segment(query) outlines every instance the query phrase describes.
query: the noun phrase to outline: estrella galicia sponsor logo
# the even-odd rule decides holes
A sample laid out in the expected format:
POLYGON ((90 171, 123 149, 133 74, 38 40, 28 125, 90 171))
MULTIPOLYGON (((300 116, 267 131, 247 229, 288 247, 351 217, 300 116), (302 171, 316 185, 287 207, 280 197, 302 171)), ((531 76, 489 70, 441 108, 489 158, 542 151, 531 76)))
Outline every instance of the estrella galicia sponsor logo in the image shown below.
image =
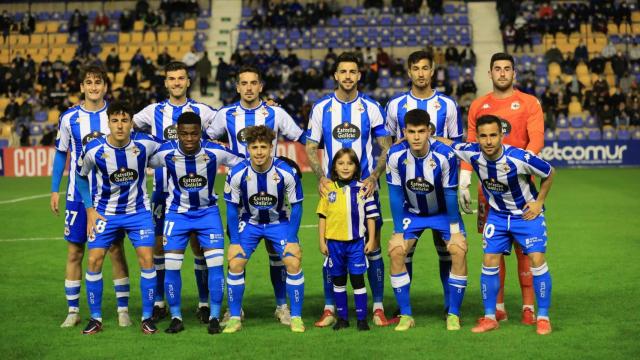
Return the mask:
POLYGON ((425 195, 433 191, 435 187, 429 182, 425 179, 421 177, 408 180, 406 184, 408 189, 414 193, 420 195, 425 195))
POLYGON ((171 125, 164 129, 164 140, 177 140, 177 125, 173 124, 175 125, 171 125))
POLYGON ((509 135, 512 129, 512 127, 509 121, 505 119, 501 118, 502 131, 505 136, 509 135))
POLYGON ((84 146, 90 142, 91 141, 104 135, 104 134, 99 131, 93 131, 84 136, 86 137, 84 137, 82 140, 82 145, 84 146))
POLYGON ((277 198, 274 196, 263 191, 253 195, 249 199, 249 204, 259 210, 268 210, 274 207, 277 203, 277 198))
POLYGON ((356 140, 361 137, 361 132, 359 128, 352 124, 347 122, 343 122, 343 123, 335 127, 332 132, 333 138, 339 142, 344 143, 350 143, 356 140))
POLYGON ((237 141, 243 144, 246 144, 246 139, 245 132, 246 128, 244 128, 237 132, 236 137, 237 141))
POLYGON ((179 179, 179 185, 188 192, 197 192, 203 189, 207 184, 207 179, 200 175, 193 173, 189 173, 179 179))
POLYGON ((490 178, 491 179, 487 179, 483 180, 483 186, 488 190, 493 193, 504 193, 509 191, 509 189, 508 185, 506 185, 497 181, 496 179, 490 178))
POLYGON ((138 174, 136 170, 122 167, 110 175, 110 181, 114 184, 121 186, 127 186, 133 184, 138 178, 138 174))

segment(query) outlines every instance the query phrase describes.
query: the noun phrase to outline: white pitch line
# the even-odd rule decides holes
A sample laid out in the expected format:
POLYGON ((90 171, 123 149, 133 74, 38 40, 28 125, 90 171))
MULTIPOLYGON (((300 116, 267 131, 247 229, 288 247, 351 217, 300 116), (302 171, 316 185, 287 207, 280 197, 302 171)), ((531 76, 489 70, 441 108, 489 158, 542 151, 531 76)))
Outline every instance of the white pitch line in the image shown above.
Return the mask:
MULTIPOLYGON (((31 196, 18 198, 7 200, 0 201, 0 205, 3 204, 7 204, 20 202, 35 199, 49 197, 51 196, 51 192, 46 194, 35 195, 31 196)), ((66 192, 61 192, 58 194, 62 195, 66 194, 66 192)))

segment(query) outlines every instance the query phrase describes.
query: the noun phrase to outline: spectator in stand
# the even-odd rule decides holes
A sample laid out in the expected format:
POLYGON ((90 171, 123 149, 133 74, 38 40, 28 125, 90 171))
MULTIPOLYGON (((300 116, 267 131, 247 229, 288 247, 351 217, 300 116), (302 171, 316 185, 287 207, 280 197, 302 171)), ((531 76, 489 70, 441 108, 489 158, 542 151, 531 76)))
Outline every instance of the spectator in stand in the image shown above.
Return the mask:
POLYGON ((577 65, 573 57, 571 52, 566 52, 562 61, 560 64, 561 66, 562 73, 569 75, 574 75, 575 73, 576 67, 577 65))
POLYGON ((444 58, 445 56, 446 63, 449 65, 459 65, 460 63, 460 55, 454 41, 452 39, 452 43, 446 48, 444 58))
POLYGON ((559 49, 558 49, 556 44, 555 41, 554 41, 549 49, 545 52, 544 56, 545 62, 548 64, 552 64, 550 63, 554 62, 558 64, 561 64, 563 60, 563 56, 559 49))
POLYGON ((623 22, 627 24, 631 24, 631 10, 627 2, 623 0, 623 1, 619 2, 617 9, 613 13, 613 20, 619 28, 623 22))
POLYGON ((574 96, 580 101, 582 102, 582 98, 583 98, 582 92, 584 88, 584 86, 580 81, 579 82, 575 76, 573 76, 571 81, 566 84, 565 91, 567 98, 570 98, 574 96))
POLYGON ((637 41, 634 41, 633 44, 629 50, 629 60, 632 65, 640 64, 640 46, 637 41))
POLYGON ((469 106, 476 96, 477 91, 477 87, 472 77, 471 71, 468 68, 465 72, 464 80, 460 84, 457 89, 457 95, 459 98, 459 102, 462 107, 464 103, 467 106, 469 106))
POLYGON ((30 137, 30 131, 29 127, 25 124, 24 123, 19 125, 20 137, 20 146, 28 146, 31 144, 29 143, 30 137))
POLYGON ((616 76, 616 82, 618 83, 620 79, 629 69, 629 65, 626 56, 621 52, 623 51, 618 50, 615 55, 611 59, 611 64, 613 71, 616 76))
POLYGON ((555 111, 557 104, 557 94, 552 93, 549 87, 546 87, 544 92, 540 98, 542 108, 544 113, 545 123, 545 128, 555 130, 556 121, 555 120, 555 111))
POLYGON ((598 113, 597 115, 600 125, 601 129, 609 128, 613 126, 614 126, 614 117, 615 115, 609 104, 605 103, 604 105, 598 113))
POLYGON ((593 84, 593 91, 596 96, 607 95, 608 95, 609 90, 609 86, 603 74, 600 74, 598 78, 593 84))
POLYGON ((138 80, 137 73, 134 67, 131 67, 125 76, 123 82, 123 87, 130 89, 137 89, 138 87, 139 82, 138 80))
POLYGON ((622 93, 625 94, 630 94, 637 86, 635 79, 628 71, 623 74, 623 76, 619 78, 619 82, 618 85, 620 88, 622 93))
POLYGON ((629 115, 630 121, 630 125, 633 126, 640 126, 640 98, 637 96, 635 96, 630 99, 630 104, 627 108, 627 111, 629 115))
POLYGON ((605 64, 605 60, 600 56, 599 55, 595 55, 589 62, 589 68, 591 72, 595 74, 600 75, 604 73, 605 64))
POLYGON ((16 120, 19 114, 19 105, 18 105, 14 96, 10 96, 10 101, 5 108, 4 115, 5 118, 11 121, 16 120))
POLYGON ((136 20, 144 20, 149 11, 150 8, 149 3, 145 0, 139 0, 136 2, 135 9, 135 16, 136 20))
POLYGON ((509 25, 506 25, 503 31, 503 43, 504 51, 508 53, 508 46, 515 43, 515 38, 516 32, 512 25, 508 24, 509 25))
POLYGON ((3 43, 5 43, 6 44, 11 28, 13 24, 13 20, 9 14, 7 10, 3 10, 2 15, 0 18, 0 30, 2 33, 3 39, 3 43))
POLYGON ((140 48, 138 48, 133 56, 130 61, 130 63, 131 67, 140 68, 142 67, 145 61, 145 59, 142 53, 140 48))
POLYGON ((115 79, 116 75, 120 70, 121 65, 121 61, 118 52, 117 52, 115 47, 112 47, 109 53, 106 58, 106 67, 107 71, 113 74, 113 78, 115 79))
POLYGON ((300 62, 295 52, 290 48, 288 48, 287 51, 287 56, 283 61, 289 68, 293 68, 299 65, 301 63, 300 62))
POLYGON ((80 13, 80 10, 76 8, 69 19, 68 24, 68 26, 69 34, 72 35, 77 32, 80 27, 82 20, 83 16, 84 15, 80 13))
POLYGON ((437 14, 443 15, 444 13, 443 0, 427 0, 427 4, 432 15, 437 14))
POLYGON ((200 7, 197 1, 198 0, 188 0, 188 1, 185 7, 185 11, 187 16, 192 18, 196 18, 200 13, 200 7))
POLYGON ((120 27, 120 31, 124 33, 128 33, 132 31, 133 29, 135 19, 132 15, 129 10, 124 10, 120 16, 119 21, 120 27))
POLYGON ((380 47, 377 48, 376 58, 376 62, 378 66, 378 68, 383 69, 381 68, 389 69, 391 65, 391 59, 389 55, 380 47))
POLYGON ((622 101, 618 106, 617 111, 615 115, 615 124, 616 128, 621 129, 626 129, 629 127, 630 123, 630 117, 626 109, 626 104, 622 101))
POLYGON ((607 45, 602 49, 601 53, 602 57, 606 60, 610 60, 615 56, 616 52, 616 48, 614 44, 609 40, 607 40, 607 45))
POLYGON ((109 27, 110 20, 109 19, 103 11, 100 11, 94 20, 93 27, 95 32, 102 33, 108 29, 109 27))
POLYGON ((575 49, 574 52, 574 59, 577 63, 578 62, 582 61, 586 63, 589 61, 589 54, 583 38, 581 38, 578 45, 575 49))
POLYGON ((614 113, 618 109, 620 104, 625 102, 626 100, 625 95, 621 93, 620 89, 617 87, 613 87, 610 92, 607 101, 610 106, 610 108, 614 110, 614 113))
POLYGON ((363 6, 365 10, 365 12, 368 17, 377 17, 379 14, 381 10, 384 5, 384 1, 382 0, 364 0, 363 6))
POLYGON ((186 64, 188 68, 189 77, 192 79, 196 78, 195 77, 195 65, 199 59, 198 55, 196 53, 196 49, 192 46, 188 52, 183 56, 182 61, 182 62, 186 64))
POLYGON ((463 51, 462 52, 460 56, 461 65, 464 67, 469 68, 475 67, 476 63, 476 55, 475 53, 470 46, 467 45, 463 51))
POLYGON ((159 54, 157 59, 157 63, 159 67, 164 68, 167 64, 173 60, 173 58, 168 52, 168 48, 165 46, 162 53, 159 54))
POLYGON ((57 129, 52 125, 47 125, 45 128, 43 135, 40 141, 40 145, 43 146, 52 146, 54 145, 57 133, 57 129))
POLYGON ((142 30, 146 33, 148 31, 153 31, 157 39, 158 26, 160 25, 161 21, 160 15, 154 10, 152 10, 147 13, 144 18, 144 30, 142 30))
POLYGON ((212 63, 208 57, 208 53, 209 52, 205 51, 202 57, 199 59, 195 65, 196 74, 200 80, 200 92, 202 96, 207 96, 207 90, 209 83, 209 78, 211 75, 212 67, 212 63))
POLYGON ((19 30, 20 34, 25 35, 31 35, 35 30, 35 19, 32 15, 30 11, 26 13, 25 13, 20 24, 19 30))
POLYGON ((142 81, 152 81, 155 75, 157 69, 156 68, 152 61, 151 57, 146 57, 145 61, 141 67, 142 79, 142 81))

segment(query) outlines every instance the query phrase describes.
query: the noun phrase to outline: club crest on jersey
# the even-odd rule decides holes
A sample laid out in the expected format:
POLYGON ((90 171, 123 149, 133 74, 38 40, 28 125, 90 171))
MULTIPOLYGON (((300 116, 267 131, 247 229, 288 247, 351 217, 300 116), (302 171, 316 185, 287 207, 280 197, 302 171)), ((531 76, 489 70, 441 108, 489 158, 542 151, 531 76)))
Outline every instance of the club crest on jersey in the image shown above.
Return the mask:
POLYGON ((195 173, 189 173, 186 175, 181 177, 178 182, 180 186, 188 192, 197 192, 203 189, 207 184, 207 179, 204 177, 195 173))
POLYGON ((335 127, 332 132, 334 139, 341 143, 352 143, 361 136, 361 132, 358 127, 348 122, 343 122, 343 123, 335 127))
POLYGON ((407 181, 406 186, 409 190, 416 194, 421 195, 425 195, 431 192, 435 189, 434 185, 432 184, 422 177, 416 177, 418 178, 411 179, 407 181))
POLYGON ((273 176, 272 178, 275 183, 281 182, 280 181, 281 179, 277 172, 274 172, 273 176))
POLYGON ((520 103, 517 101, 515 101, 511 103, 511 109, 515 111, 516 109, 517 111, 520 107, 520 103))
POLYGON ((491 179, 486 179, 482 181, 484 187, 489 191, 493 193, 505 193, 509 191, 509 187, 506 185, 499 182, 495 179, 493 178, 489 178, 491 179))
POLYGON ((249 197, 249 204, 259 210, 268 210, 274 207, 277 203, 277 198, 274 196, 264 191, 261 191, 249 197))
POLYGON ((437 101, 434 101, 433 103, 433 107, 436 111, 440 109, 441 108, 441 104, 437 101))
POLYGON ((99 131, 93 131, 84 136, 86 137, 84 137, 82 140, 82 145, 84 146, 90 142, 91 141, 104 135, 104 134, 99 131))
POLYGON ((140 149, 136 146, 133 146, 131 149, 131 150, 134 155, 138 155, 140 153, 140 149))
POLYGON ((162 240, 163 246, 166 246, 168 242, 167 236, 165 235, 163 235, 162 240))
POLYGON ((328 194, 328 200, 330 203, 334 203, 336 201, 337 197, 337 193, 334 191, 333 191, 328 194))
POLYGON ((224 188, 224 192, 226 193, 230 193, 231 191, 231 187, 229 183, 227 182, 225 182, 224 188))
POLYGON ((202 159, 204 162, 208 162, 210 159, 207 154, 202 154, 202 159))
POLYGON ((109 157, 109 155, 105 152, 104 151, 101 155, 101 158, 104 159, 108 159, 109 157))
POLYGON ((502 169, 505 173, 508 173, 511 169, 508 164, 504 163, 506 164, 503 164, 502 169))
POLYGON ((69 226, 65 226, 64 230, 64 234, 65 236, 69 236, 70 234, 70 228, 69 226))
POLYGON ((120 169, 114 172, 110 176, 110 181, 114 184, 120 186, 127 186, 133 184, 138 178, 138 174, 136 170, 122 167, 120 169))
POLYGON ((164 129, 164 140, 177 140, 177 125, 173 124, 164 129))
POLYGON ((487 103, 485 103, 484 105, 483 103, 482 109, 489 109, 490 107, 491 106, 487 103))
POLYGON ((429 167, 433 168, 432 169, 436 168, 437 165, 435 161, 431 158, 432 159, 429 159, 428 163, 429 167))
POLYGON ((363 108, 362 104, 359 104, 357 110, 362 113, 363 112, 365 111, 364 106, 363 108))

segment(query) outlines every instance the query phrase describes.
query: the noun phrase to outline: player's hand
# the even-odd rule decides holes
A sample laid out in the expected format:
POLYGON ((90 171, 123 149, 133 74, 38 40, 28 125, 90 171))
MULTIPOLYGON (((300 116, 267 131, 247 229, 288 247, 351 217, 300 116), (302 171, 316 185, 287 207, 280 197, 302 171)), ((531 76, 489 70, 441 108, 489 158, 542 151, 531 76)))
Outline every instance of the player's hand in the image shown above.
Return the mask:
POLYGON ((322 254, 326 256, 330 255, 329 254, 328 246, 327 245, 325 241, 321 241, 319 245, 319 249, 321 253, 322 254))
POLYGON ((331 189, 330 187, 331 183, 331 180, 323 176, 319 181, 318 190, 320 194, 322 197, 326 197, 331 189))
POLYGON ((51 211, 57 216, 59 216, 59 193, 57 192, 52 192, 51 194, 50 205, 51 211))
POLYGON ((372 196, 377 189, 377 179, 373 174, 362 181, 363 185, 363 196, 366 198, 372 196))
POLYGON ((380 246, 376 241, 368 240, 370 241, 366 242, 364 250, 365 254, 368 254, 380 248, 380 246))
POLYGON ((537 201, 534 201, 526 203, 523 209, 523 219, 526 220, 532 220, 536 218, 542 212, 543 204, 542 202, 537 201))
POLYGON ((465 252, 467 252, 467 243, 464 235, 460 232, 456 233, 452 233, 450 239, 447 244, 447 250, 449 251, 450 247, 454 246, 454 245, 459 247, 459 248, 465 252))
POLYGON ((227 260, 230 261, 235 258, 239 256, 237 255, 242 255, 242 257, 246 257, 246 254, 243 249, 241 245, 237 244, 231 244, 228 249, 227 256, 227 260))
POLYGON ((471 207, 471 199, 470 192, 468 187, 460 187, 459 189, 458 200, 460 207, 464 213, 468 214, 472 214, 473 212, 472 208, 471 207))
POLYGON ((404 141, 405 139, 405 137, 400 137, 402 138, 398 138, 394 144, 394 145, 397 144, 398 144, 404 141))
POLYGON ((87 220, 87 238, 93 239, 98 231, 97 223, 99 219, 100 220, 106 222, 106 218, 104 217, 95 210, 95 208, 86 208, 87 220))
POLYGON ((407 243, 404 239, 404 234, 402 233, 394 233, 391 238, 389 242, 388 251, 389 255, 396 247, 397 249, 399 246, 406 255, 406 249, 407 243))

